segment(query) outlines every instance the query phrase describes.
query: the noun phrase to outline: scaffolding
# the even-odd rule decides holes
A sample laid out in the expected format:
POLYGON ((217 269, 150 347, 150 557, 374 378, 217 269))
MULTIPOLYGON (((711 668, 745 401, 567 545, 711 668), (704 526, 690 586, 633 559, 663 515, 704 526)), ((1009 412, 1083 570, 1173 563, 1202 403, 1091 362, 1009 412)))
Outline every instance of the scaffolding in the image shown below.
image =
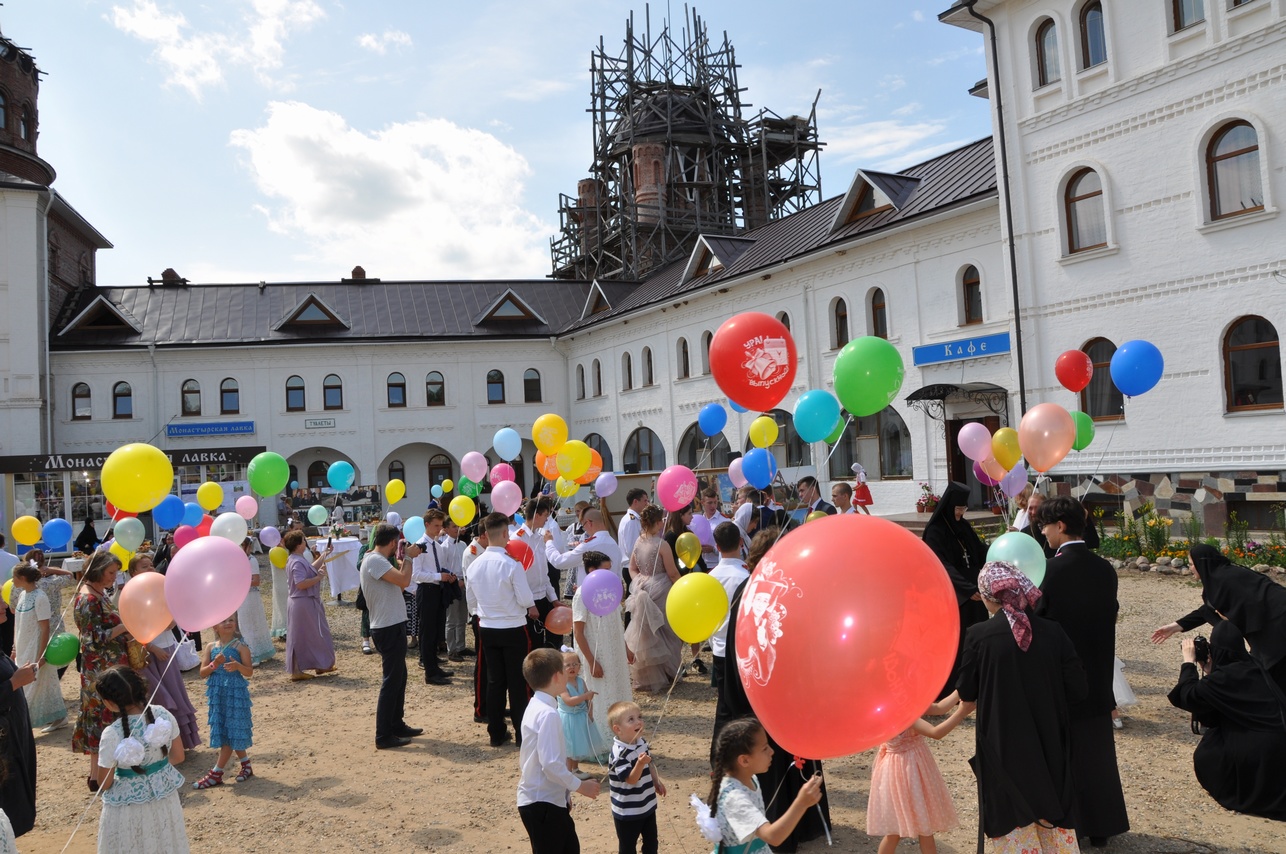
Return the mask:
POLYGON ((663 265, 688 256, 698 235, 735 235, 819 202, 821 195, 815 100, 809 116, 784 118, 768 110, 743 119, 735 53, 725 31, 719 44, 712 44, 705 22, 694 10, 685 10, 685 25, 676 37, 667 21, 655 37, 646 7, 643 28, 636 29, 633 13, 627 21, 623 52, 609 56, 603 38, 591 58, 591 103, 594 155, 589 177, 579 181, 576 196, 560 195, 560 235, 551 240, 553 278, 638 281, 663 265))

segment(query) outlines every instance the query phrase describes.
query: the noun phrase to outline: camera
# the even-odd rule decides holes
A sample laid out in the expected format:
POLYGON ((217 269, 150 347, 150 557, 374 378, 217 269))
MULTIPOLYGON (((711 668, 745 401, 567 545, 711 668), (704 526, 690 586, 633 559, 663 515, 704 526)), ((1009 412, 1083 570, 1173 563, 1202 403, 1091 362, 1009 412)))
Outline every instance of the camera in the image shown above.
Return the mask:
POLYGON ((1194 638, 1193 643, 1194 653, 1197 664, 1204 665, 1208 663, 1210 655, 1209 641, 1206 637, 1198 635, 1194 638))

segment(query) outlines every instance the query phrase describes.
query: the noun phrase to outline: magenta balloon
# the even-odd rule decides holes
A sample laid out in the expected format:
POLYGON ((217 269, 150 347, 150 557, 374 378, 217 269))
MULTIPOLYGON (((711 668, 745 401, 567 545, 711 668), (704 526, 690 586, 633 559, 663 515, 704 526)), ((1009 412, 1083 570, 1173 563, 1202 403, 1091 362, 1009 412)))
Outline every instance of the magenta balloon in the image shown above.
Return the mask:
POLYGON ((181 549, 189 543, 199 538, 200 535, 196 528, 192 526, 182 525, 175 530, 174 535, 174 545, 176 550, 181 549))
POLYGON ((613 570, 600 569, 589 572, 580 590, 582 600, 589 611, 597 616, 607 616, 619 607, 623 597, 623 585, 621 577, 613 570))
POLYGON ((981 422, 970 422, 962 427, 958 435, 957 442, 960 449, 965 456, 972 460, 979 461, 985 460, 992 456, 992 437, 989 430, 981 422))
POLYGON ((461 472, 469 479, 477 483, 481 483, 487 474, 488 466, 486 459, 482 454, 476 451, 469 451, 461 460, 461 472))
POLYGON ((516 473, 513 467, 507 463, 500 463, 492 467, 490 474, 490 481, 493 487, 501 482, 516 481, 516 473))
POLYGON ((259 510, 259 506, 257 501, 252 495, 243 495, 236 500, 235 509, 240 516, 248 521, 252 520, 259 510))
POLYGON ((196 539, 173 557, 167 570, 165 584, 166 603, 178 626, 186 631, 198 631, 213 626, 236 612, 250 588, 251 576, 249 565, 240 546, 224 538, 211 536, 196 539))
POLYGON ((615 474, 611 472, 602 472, 595 481, 595 492, 598 497, 608 497, 616 491, 617 485, 617 479, 615 474))
POLYGON ((738 489, 747 485, 748 481, 742 472, 742 458, 738 457, 729 463, 728 474, 730 479, 734 487, 738 489))
POLYGON ((278 529, 272 526, 265 526, 259 533, 259 537, 262 544, 270 548, 275 547, 281 543, 282 536, 278 529))
POLYGON ((657 479, 657 495, 664 509, 670 512, 674 512, 690 505, 697 494, 697 482, 694 474, 687 466, 675 465, 665 469, 657 479))
POLYGON ((972 469, 975 476, 982 484, 989 487, 996 487, 1000 482, 990 477, 983 469, 979 461, 974 461, 972 469))
POLYGON ((523 496, 521 487, 513 481, 502 481, 494 486, 491 492, 492 504, 494 510, 507 516, 516 513, 521 505, 523 496))
POLYGON ((697 537, 700 542, 705 546, 713 546, 713 534, 710 522, 702 513, 698 512, 694 516, 689 528, 697 537))

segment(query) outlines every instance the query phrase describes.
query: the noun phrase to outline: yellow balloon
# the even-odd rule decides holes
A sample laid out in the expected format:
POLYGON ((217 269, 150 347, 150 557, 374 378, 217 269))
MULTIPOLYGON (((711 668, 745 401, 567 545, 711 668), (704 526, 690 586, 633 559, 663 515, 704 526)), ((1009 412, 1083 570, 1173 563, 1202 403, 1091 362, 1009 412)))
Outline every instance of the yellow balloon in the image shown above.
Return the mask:
POLYGON ((557 469, 563 477, 573 480, 582 476, 589 468, 592 458, 592 452, 587 444, 579 440, 566 441, 556 456, 557 469))
POLYGON ((701 544, 696 534, 689 531, 678 536, 675 547, 678 557, 683 566, 690 569, 696 565, 701 556, 701 544))
POLYGON ((779 429, 773 418, 766 415, 761 415, 750 424, 749 433, 752 444, 759 448, 768 448, 776 442, 779 433, 779 429))
POLYGON ((532 437, 537 448, 548 456, 556 454, 568 440, 568 428, 564 419, 554 413, 548 413, 537 418, 533 425, 532 432, 532 437))
POLYGON ((391 504, 399 501, 405 496, 406 490, 405 483, 399 479, 391 479, 385 487, 385 493, 387 501, 391 504))
POLYGON ((457 525, 462 526, 468 525, 474 518, 476 514, 476 507, 474 500, 464 495, 453 498, 448 507, 450 517, 457 525))
POLYGON ((706 573, 695 572, 682 577, 672 586, 666 602, 666 616, 672 630, 685 642, 696 643, 706 640, 718 629, 728 615, 729 601, 725 590, 718 580, 706 573))
POLYGON ((123 445, 112 453, 104 463, 100 474, 101 484, 106 499, 119 509, 132 513, 143 513, 156 507, 174 488, 174 474, 172 465, 164 453, 153 446, 141 443, 123 445))
POLYGON ((993 458, 1007 471, 1011 470, 1018 462, 1021 457, 1021 453, 1017 431, 1009 427, 999 428, 993 435, 992 442, 993 458))
POLYGON ((580 490, 580 485, 574 481, 560 476, 555 483, 555 492, 561 497, 568 498, 573 496, 580 490))
POLYGON ((810 522, 825 518, 828 514, 821 510, 817 510, 807 514, 805 521, 810 522))
POLYGON ((453 491, 454 484, 451 479, 445 479, 441 484, 443 492, 449 492, 453 491))
POLYGON ((277 568, 284 568, 288 560, 289 554, 286 549, 280 546, 277 546, 270 549, 269 554, 270 563, 277 568))
POLYGON ((109 548, 110 553, 118 558, 121 562, 123 567, 127 566, 134 553, 114 540, 109 548))
POLYGON ((11 532, 15 540, 20 544, 26 546, 31 546, 40 541, 42 534, 42 525, 35 516, 25 515, 14 520, 11 528, 11 532))
POLYGON ((223 499, 223 492, 222 488, 219 484, 208 481, 200 485, 197 491, 197 502, 201 508, 207 511, 212 511, 221 506, 223 499))
POLYGON ((8 579, 0 588, 0 596, 2 596, 6 605, 10 605, 13 586, 13 579, 8 579))

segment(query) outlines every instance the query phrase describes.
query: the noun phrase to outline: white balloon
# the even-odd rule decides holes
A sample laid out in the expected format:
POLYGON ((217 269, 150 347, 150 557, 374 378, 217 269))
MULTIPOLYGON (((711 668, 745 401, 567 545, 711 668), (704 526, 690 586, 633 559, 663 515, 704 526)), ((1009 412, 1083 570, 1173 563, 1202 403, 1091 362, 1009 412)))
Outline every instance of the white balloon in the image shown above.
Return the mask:
POLYGON ((226 539, 240 546, 248 535, 248 523, 238 512, 225 512, 216 517, 211 525, 210 535, 226 539))

